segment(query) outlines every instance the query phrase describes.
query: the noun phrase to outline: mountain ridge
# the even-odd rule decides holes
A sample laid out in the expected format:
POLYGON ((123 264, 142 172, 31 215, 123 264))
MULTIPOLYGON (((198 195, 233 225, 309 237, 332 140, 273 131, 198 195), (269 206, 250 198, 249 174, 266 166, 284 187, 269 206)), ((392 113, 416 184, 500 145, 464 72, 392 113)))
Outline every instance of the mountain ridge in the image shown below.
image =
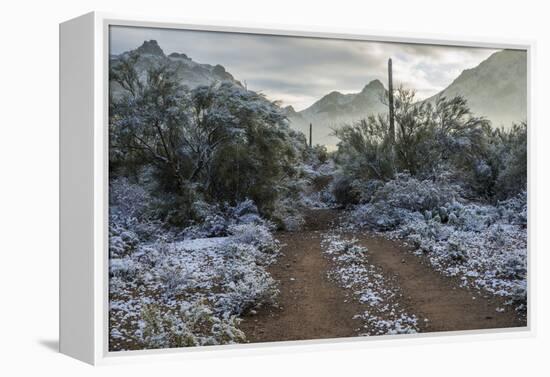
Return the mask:
MULTIPOLYGON (((465 69, 446 87, 438 93, 418 103, 429 102, 434 103, 438 97, 452 97, 460 95, 466 99, 473 114, 477 116, 482 116, 491 121, 494 127, 509 127, 513 124, 526 120, 527 108, 527 97, 526 52, 519 50, 502 50, 494 53, 475 67, 465 69)), ((380 79, 376 79, 365 85, 361 92, 348 94, 333 91, 322 97, 307 108, 294 114, 288 115, 294 126, 304 132, 308 132, 310 122, 314 131, 313 140, 334 147, 338 140, 330 134, 333 128, 365 118, 369 115, 389 112, 382 99, 388 93, 380 79), (365 96, 370 97, 369 101, 365 101, 365 96), (373 97, 373 93, 377 93, 378 98, 373 97)))
POLYGON ((382 82, 378 79, 374 79, 365 85, 360 92, 343 94, 337 91, 333 91, 322 97, 307 108, 298 112, 286 114, 293 126, 303 132, 307 135, 309 131, 309 124, 312 124, 314 144, 323 144, 329 146, 329 149, 334 149, 338 141, 336 137, 332 135, 334 129, 344 123, 348 123, 380 113, 387 112, 387 107, 383 102, 383 98, 387 95, 387 91, 382 82))
MULTIPOLYGON (((526 58, 525 51, 513 50, 503 50, 494 53, 475 67, 465 69, 444 89, 435 95, 419 102, 434 102, 440 96, 450 97, 458 95, 465 97, 473 113, 491 120, 494 126, 508 126, 515 122, 525 121, 526 116, 527 76, 526 58)), ((313 125, 313 144, 323 144, 334 150, 338 140, 332 133, 334 128, 377 114, 387 114, 388 109, 383 98, 387 97, 387 90, 380 79, 372 79, 357 93, 344 93, 335 90, 328 93, 303 110, 297 112, 291 105, 282 108, 292 127, 302 132, 307 136, 309 132, 309 124, 313 125)), ((229 81, 242 87, 241 83, 222 66, 195 62, 183 52, 173 52, 166 55, 156 40, 148 40, 135 49, 110 57, 111 64, 117 64, 120 60, 133 56, 137 58, 136 65, 139 74, 143 75, 148 67, 164 63, 174 70, 179 81, 190 88, 222 81, 229 81)), ((115 94, 121 90, 116 83, 111 83, 112 90, 115 94)))

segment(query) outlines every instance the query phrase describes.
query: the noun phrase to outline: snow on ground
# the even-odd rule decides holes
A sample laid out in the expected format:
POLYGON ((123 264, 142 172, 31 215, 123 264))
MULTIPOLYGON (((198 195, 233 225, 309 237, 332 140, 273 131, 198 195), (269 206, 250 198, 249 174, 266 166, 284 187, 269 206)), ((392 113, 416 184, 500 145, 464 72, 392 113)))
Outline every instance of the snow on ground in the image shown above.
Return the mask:
POLYGON ((378 192, 369 203, 357 206, 350 214, 348 228, 365 228, 376 231, 389 238, 398 238, 404 240, 412 247, 416 255, 426 257, 434 269, 447 276, 454 276, 461 279, 462 285, 483 290, 492 294, 508 298, 507 303, 514 306, 520 315, 525 313, 527 300, 527 198, 525 192, 495 205, 468 202, 455 195, 450 195, 450 189, 410 179, 404 183, 394 181, 389 183, 378 192))
POLYGON ((357 239, 346 239, 336 230, 323 236, 322 245, 324 252, 333 262, 333 267, 328 271, 328 276, 348 291, 355 300, 365 305, 366 310, 362 313, 358 313, 356 317, 363 319, 365 331, 360 335, 374 335, 414 333, 418 331, 416 315, 405 312, 399 305, 396 300, 400 293, 382 274, 380 270, 368 262, 368 252, 367 248, 357 245, 357 239))
POLYGON ((241 315, 259 306, 273 304, 278 291, 276 283, 264 268, 274 261, 279 251, 279 245, 264 225, 244 224, 231 227, 227 237, 204 238, 170 242, 160 240, 139 244, 132 252, 110 258, 110 350, 176 347, 244 342, 246 336, 238 328, 241 315))
POLYGON ((175 245, 178 249, 185 250, 193 251, 214 248, 222 246, 223 244, 227 242, 227 237, 213 237, 211 238, 188 239, 181 241, 175 243, 175 245))

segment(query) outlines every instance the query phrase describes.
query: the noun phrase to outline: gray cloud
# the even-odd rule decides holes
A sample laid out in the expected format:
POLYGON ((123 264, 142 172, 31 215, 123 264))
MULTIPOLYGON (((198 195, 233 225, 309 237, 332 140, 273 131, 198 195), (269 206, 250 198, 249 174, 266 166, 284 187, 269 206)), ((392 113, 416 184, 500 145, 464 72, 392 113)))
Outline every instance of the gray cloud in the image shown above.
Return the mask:
POLYGON ((394 77, 397 84, 416 90, 419 98, 428 97, 445 88, 465 69, 474 67, 496 51, 491 49, 411 44, 294 37, 151 28, 125 27, 111 27, 110 43, 111 53, 116 54, 135 49, 146 40, 155 39, 166 53, 177 52, 184 53, 197 62, 222 65, 239 80, 246 81, 249 88, 263 93, 274 100, 281 100, 285 105, 290 104, 298 110, 305 108, 324 95, 334 90, 346 93, 360 91, 370 80, 377 79, 387 83, 387 59, 391 57, 394 63, 394 77))

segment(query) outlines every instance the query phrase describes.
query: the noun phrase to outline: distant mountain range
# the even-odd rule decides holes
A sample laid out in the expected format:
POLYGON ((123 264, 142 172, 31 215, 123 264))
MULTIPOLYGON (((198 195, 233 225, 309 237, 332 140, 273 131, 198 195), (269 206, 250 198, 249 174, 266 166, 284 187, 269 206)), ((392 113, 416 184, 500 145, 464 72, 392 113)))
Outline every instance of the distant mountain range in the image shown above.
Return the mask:
MULTIPOLYGON (((504 50, 495 53, 474 68, 465 70, 445 89, 424 101, 434 102, 439 96, 452 97, 460 95, 466 98, 473 113, 478 116, 483 116, 490 120, 495 127, 510 127, 512 123, 526 120, 527 112, 527 61, 525 52, 516 50, 504 50)), ((333 128, 365 118, 371 114, 388 113, 388 107, 381 100, 387 95, 387 91, 379 80, 374 80, 364 87, 361 92, 353 94, 343 94, 335 91, 326 95, 309 107, 296 113, 291 107, 286 107, 287 115, 294 127, 307 134, 309 130, 309 123, 313 125, 313 142, 327 145, 333 149, 339 140, 331 134, 333 128)))
MULTIPOLYGON (((450 97, 460 95, 465 97, 475 115, 487 117, 496 126, 508 127, 514 122, 526 120, 527 108, 527 63, 525 51, 513 50, 504 50, 495 53, 474 68, 464 70, 449 86, 436 95, 425 100, 433 102, 439 96, 450 97)), ((327 145, 330 149, 334 149, 338 141, 337 137, 331 136, 333 128, 362 119, 372 114, 387 113, 388 109, 382 100, 388 92, 380 80, 373 80, 357 93, 344 94, 334 91, 324 96, 309 107, 298 112, 290 105, 283 109, 289 120, 292 127, 307 135, 309 131, 309 124, 313 124, 313 143, 327 145)), ((190 88, 222 81, 230 81, 236 85, 243 86, 223 66, 197 63, 183 53, 176 52, 166 55, 155 40, 145 42, 137 49, 118 55, 111 55, 111 65, 116 65, 122 58, 126 58, 131 54, 137 57, 138 73, 143 74, 148 67, 160 64, 166 64, 173 68, 180 82, 190 88)), ((116 94, 120 89, 116 83, 111 83, 111 89, 116 94)))
POLYGON ((303 132, 307 135, 309 131, 309 123, 313 125, 313 144, 336 145, 338 139, 331 135, 333 128, 336 128, 345 123, 349 123, 366 117, 372 114, 387 112, 387 106, 382 102, 384 97, 387 95, 387 91, 379 80, 374 80, 369 83, 358 93, 343 94, 339 92, 334 91, 326 95, 307 108, 299 112, 294 111, 292 107, 285 108, 288 117, 293 127, 303 132))

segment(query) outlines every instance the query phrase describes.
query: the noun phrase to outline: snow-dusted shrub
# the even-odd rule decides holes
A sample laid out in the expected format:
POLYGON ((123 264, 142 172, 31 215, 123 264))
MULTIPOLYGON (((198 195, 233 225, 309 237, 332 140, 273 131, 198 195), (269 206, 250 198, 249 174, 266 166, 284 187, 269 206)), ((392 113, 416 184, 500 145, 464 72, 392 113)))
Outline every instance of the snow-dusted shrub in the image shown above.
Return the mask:
POLYGON ((258 208, 254 202, 249 199, 247 199, 237 204, 235 207, 229 207, 228 211, 231 218, 235 219, 237 224, 266 224, 265 220, 260 216, 258 208))
POLYGON ((249 265, 247 266, 234 269, 231 267, 226 268, 223 272, 224 279, 228 281, 224 286, 224 292, 218 296, 216 310, 227 313, 233 313, 239 315, 256 308, 266 305, 274 305, 279 292, 275 280, 263 269, 258 266, 249 265), (233 277, 232 281, 229 277, 233 277))
POLYGON ((509 223, 526 227, 528 218, 527 207, 527 191, 522 191, 514 196, 504 201, 498 203, 497 207, 499 214, 502 218, 507 220, 509 223))
POLYGON ((164 293, 176 295, 174 294, 182 293, 187 289, 194 289, 196 285, 194 279, 194 273, 193 269, 189 269, 184 265, 173 265, 169 259, 164 259, 155 269, 156 275, 164 293))
POLYGON ((498 266, 497 276, 512 279, 525 279, 527 275, 527 261, 522 255, 518 254, 513 254, 504 260, 502 264, 498 266))
POLYGON ((213 205, 202 202, 195 203, 195 209, 200 216, 200 220, 197 224, 186 227, 181 234, 185 238, 198 238, 228 236, 229 232, 229 228, 235 225, 242 224, 255 224, 265 226, 270 226, 269 222, 262 218, 257 207, 252 200, 246 199, 235 206, 223 205, 213 205))
POLYGON ((298 231, 302 228, 305 223, 304 217, 297 213, 293 213, 285 216, 282 218, 282 222, 285 230, 293 232, 298 231))
POLYGON ((238 244, 252 245, 259 249, 262 252, 268 254, 275 254, 279 249, 279 242, 275 239, 270 231, 270 229, 263 225, 248 224, 232 225, 228 231, 231 241, 238 244))
POLYGON ((215 315, 210 308, 202 303, 193 305, 185 304, 180 306, 179 310, 164 312, 155 304, 145 305, 142 310, 142 319, 140 323, 141 342, 149 349, 225 344, 245 341, 245 334, 238 328, 239 320, 236 316, 220 317, 215 315))
POLYGON ((312 192, 308 194, 302 193, 300 199, 301 203, 307 208, 314 209, 318 209, 331 208, 336 204, 333 196, 331 191, 325 189, 317 192, 312 192))
POLYGON ((110 200, 109 213, 109 255, 113 258, 120 258, 136 252, 141 244, 156 238, 161 233, 167 237, 171 237, 171 232, 165 228, 161 222, 152 218, 152 214, 149 207, 152 199, 142 185, 130 182, 127 178, 118 178, 110 181, 109 202, 110 200))
POLYGON ((359 202, 362 204, 370 202, 377 190, 384 186, 384 182, 380 180, 375 179, 367 180, 361 180, 357 179, 352 182, 353 189, 360 193, 360 197, 359 202))
POLYGON ((299 191, 299 197, 302 206, 306 208, 327 208, 334 207, 336 203, 334 196, 332 193, 332 186, 336 167, 332 160, 329 160, 322 163, 316 162, 301 165, 301 173, 302 179, 301 188, 299 191))
POLYGON ((186 229, 186 235, 191 236, 195 238, 212 237, 224 236, 231 222, 230 220, 226 218, 219 214, 211 214, 206 217, 198 226, 193 226, 186 229))
POLYGON ((352 178, 342 175, 336 177, 331 185, 332 193, 334 197, 336 202, 341 205, 346 206, 360 203, 361 193, 354 184, 354 182, 352 178))
POLYGON ((273 212, 272 217, 276 224, 277 228, 289 231, 296 231, 300 230, 305 222, 302 213, 302 209, 303 203, 286 198, 287 199, 280 200, 276 202, 275 210, 273 212))
POLYGON ((109 238, 109 251, 111 257, 121 257, 127 255, 131 253, 135 250, 139 240, 137 236, 134 232, 127 230, 121 229, 118 233, 117 230, 111 229, 111 234, 109 238))
POLYGON ((424 220, 438 222, 447 222, 458 197, 458 188, 443 182, 435 182, 428 180, 421 181, 406 174, 398 174, 396 178, 382 185, 378 182, 372 183, 375 188, 369 203, 357 206, 351 214, 352 221, 357 225, 383 231, 392 230, 401 225, 424 220))
POLYGON ((526 190, 527 182, 527 124, 523 122, 519 124, 515 124, 508 130, 499 129, 494 131, 493 156, 498 173, 495 184, 495 194, 498 199, 504 199, 512 197, 526 190))
POLYGON ((147 205, 151 200, 150 196, 143 187, 135 183, 130 182, 129 178, 120 177, 110 181, 109 188, 109 196, 110 212, 115 215, 127 218, 138 218, 143 215, 143 214, 147 208, 147 205))
POLYGON ((359 226, 383 231, 392 230, 402 224, 415 218, 422 218, 422 215, 418 212, 412 212, 408 210, 391 206, 384 202, 376 202, 376 203, 360 205, 355 208, 351 214, 351 218, 354 223, 359 226))
POLYGON ((447 258, 447 262, 452 263, 462 263, 466 262, 469 258, 469 252, 468 247, 463 238, 461 238, 459 234, 453 234, 447 241, 447 254, 444 256, 447 258))
POLYGON ((370 202, 382 202, 392 207, 406 209, 412 211, 421 211, 437 209, 444 205, 457 199, 459 188, 444 182, 435 182, 431 180, 419 180, 406 174, 399 174, 394 179, 389 181, 375 191, 370 202))
POLYGON ((126 279, 131 278, 137 274, 137 269, 138 267, 134 261, 128 257, 123 258, 110 258, 109 263, 109 277, 120 277, 126 279))

